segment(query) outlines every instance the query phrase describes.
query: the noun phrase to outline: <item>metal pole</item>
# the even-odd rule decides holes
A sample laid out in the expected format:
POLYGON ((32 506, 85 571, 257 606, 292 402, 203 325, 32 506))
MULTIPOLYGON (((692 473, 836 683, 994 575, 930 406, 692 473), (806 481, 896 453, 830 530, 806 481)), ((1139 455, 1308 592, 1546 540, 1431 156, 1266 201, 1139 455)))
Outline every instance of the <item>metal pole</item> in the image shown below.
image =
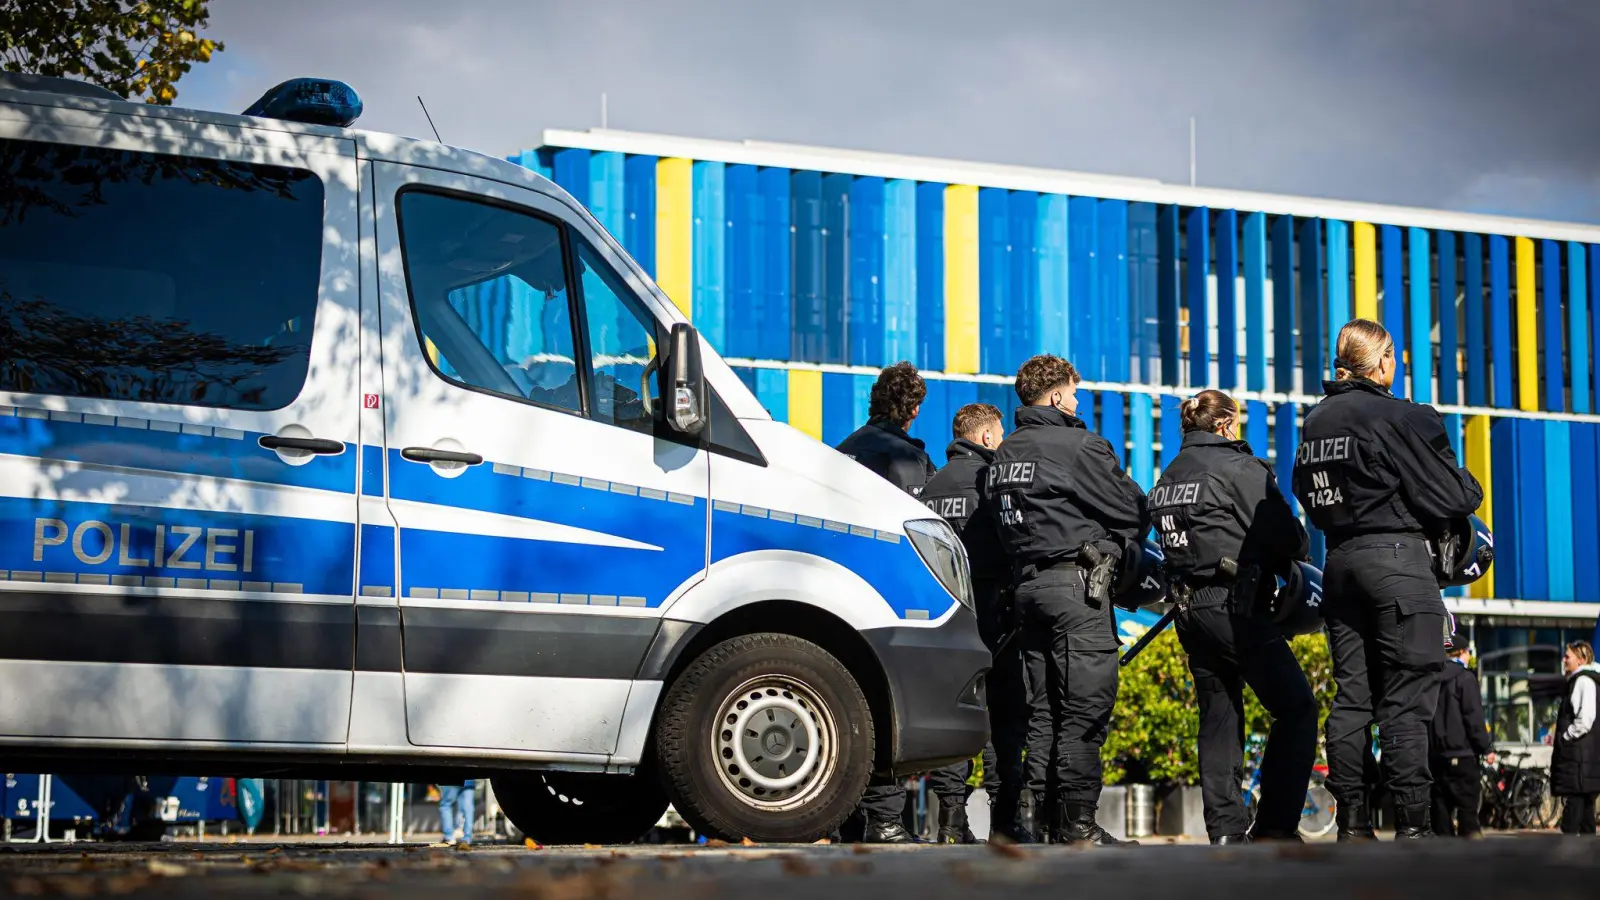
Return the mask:
POLYGON ((50 816, 52 775, 41 775, 39 783, 39 808, 36 816, 37 830, 35 841, 39 843, 50 843, 48 833, 50 816))

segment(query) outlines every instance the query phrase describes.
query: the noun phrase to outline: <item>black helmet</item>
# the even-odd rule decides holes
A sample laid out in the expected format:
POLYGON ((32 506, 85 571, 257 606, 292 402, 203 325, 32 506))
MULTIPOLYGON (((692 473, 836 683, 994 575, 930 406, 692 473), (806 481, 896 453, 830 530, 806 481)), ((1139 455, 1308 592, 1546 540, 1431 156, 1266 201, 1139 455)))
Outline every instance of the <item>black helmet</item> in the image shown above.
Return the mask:
POLYGON ((1308 563, 1296 562, 1291 565, 1286 577, 1277 578, 1278 586, 1270 607, 1272 622, 1287 635, 1291 636, 1315 633, 1322 628, 1323 575, 1320 570, 1308 563))
POLYGON ((1164 554, 1155 542, 1145 539, 1133 552, 1125 554, 1118 566, 1116 580, 1113 586, 1114 605, 1131 612, 1162 602, 1168 594, 1168 583, 1164 568, 1164 554))
POLYGON ((1440 587, 1463 586, 1479 580, 1487 571, 1494 559, 1494 540, 1492 532, 1479 516, 1472 515, 1449 521, 1444 530, 1434 541, 1436 575, 1440 587))

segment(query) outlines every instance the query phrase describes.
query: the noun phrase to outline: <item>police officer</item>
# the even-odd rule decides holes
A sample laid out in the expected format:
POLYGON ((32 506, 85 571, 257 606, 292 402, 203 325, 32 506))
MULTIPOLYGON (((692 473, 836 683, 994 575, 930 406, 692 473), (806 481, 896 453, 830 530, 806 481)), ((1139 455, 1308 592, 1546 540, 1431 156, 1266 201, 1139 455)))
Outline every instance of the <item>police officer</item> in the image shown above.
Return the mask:
MULTIPOLYGON (((1012 637, 1014 626, 1010 600, 1011 565, 996 531, 992 512, 983 506, 980 487, 1003 437, 1003 413, 993 405, 977 403, 963 406, 952 420, 953 441, 946 450, 948 462, 928 483, 921 498, 928 507, 951 523, 961 537, 969 558, 981 636, 995 657, 985 682, 992 742, 982 755, 984 783, 997 785, 991 801, 991 831, 1016 842, 1031 842, 1031 836, 1024 835, 1019 820, 1023 751, 1026 736, 1027 712, 1019 644, 1012 637)), ((972 764, 965 761, 930 773, 929 785, 940 801, 939 843, 972 843, 976 841, 967 825, 966 808, 972 764)))
POLYGON ((1206 390, 1181 404, 1183 445, 1149 495, 1150 514, 1160 535, 1166 569, 1179 609, 1178 636, 1188 655, 1199 706, 1199 758, 1206 829, 1212 844, 1232 844, 1265 839, 1298 840, 1297 828, 1316 749, 1317 710, 1312 691, 1283 634, 1265 617, 1276 579, 1308 553, 1308 535, 1279 488, 1269 463, 1254 456, 1238 435, 1240 419, 1238 404, 1222 391, 1206 390), (1251 829, 1241 801, 1245 683, 1252 688, 1274 720, 1261 764, 1261 796, 1254 825, 1251 829))
POLYGON ((1483 755, 1492 766, 1496 760, 1485 718, 1478 677, 1468 664, 1470 648, 1466 636, 1458 632, 1452 635, 1447 650, 1451 662, 1444 667, 1435 714, 1430 727, 1430 770, 1432 777, 1432 825, 1435 835, 1471 838, 1481 836, 1479 809, 1481 798, 1481 773, 1478 758, 1483 755), (1453 826, 1459 818, 1459 831, 1453 826))
POLYGON ((1369 800, 1363 787, 1363 766, 1374 720, 1380 729, 1382 779, 1395 804, 1398 839, 1429 837, 1431 778, 1428 766, 1428 729, 1435 710, 1448 626, 1429 539, 1444 521, 1474 514, 1483 498, 1474 476, 1459 467, 1438 411, 1395 398, 1390 392, 1396 369, 1394 341, 1380 324, 1359 318, 1342 326, 1336 346, 1336 381, 1324 383, 1326 397, 1307 413, 1293 474, 1294 491, 1314 525, 1326 533, 1328 544, 1323 601, 1338 692, 1325 726, 1329 773, 1327 786, 1336 799, 1340 840, 1371 837, 1369 800))
POLYGON ((1015 430, 997 451, 983 488, 1016 573, 1015 602, 1030 698, 1026 778, 1034 799, 1035 823, 1044 823, 1057 843, 1121 844, 1098 826, 1095 817, 1102 785, 1100 755, 1117 693, 1117 641, 1109 585, 1117 556, 1143 537, 1150 527, 1144 494, 1121 467, 1109 441, 1088 431, 1076 414, 1079 374, 1069 362, 1053 355, 1038 355, 1022 364, 1014 386, 1023 406, 1014 413, 1015 430))
MULTIPOLYGON (((927 392, 925 381, 911 363, 902 361, 882 370, 871 390, 869 401, 869 421, 842 441, 836 448, 913 496, 921 497, 926 484, 936 471, 922 441, 909 436, 908 431, 918 414, 927 392)), ((863 840, 868 843, 910 843, 914 840, 902 821, 905 811, 905 792, 900 778, 873 775, 863 796, 858 812, 863 820, 863 840)))

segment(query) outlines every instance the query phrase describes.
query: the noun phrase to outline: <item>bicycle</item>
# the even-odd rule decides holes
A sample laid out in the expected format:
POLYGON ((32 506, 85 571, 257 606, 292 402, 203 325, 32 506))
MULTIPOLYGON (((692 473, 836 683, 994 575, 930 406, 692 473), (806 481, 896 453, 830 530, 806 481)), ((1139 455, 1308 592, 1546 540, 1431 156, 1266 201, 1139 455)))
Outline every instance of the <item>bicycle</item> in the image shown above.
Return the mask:
POLYGON ((1559 816, 1560 802, 1550 793, 1548 776, 1542 770, 1525 768, 1522 762, 1532 756, 1530 752, 1500 754, 1498 764, 1483 766, 1483 798, 1480 808, 1480 818, 1485 826, 1500 829, 1545 829, 1553 826, 1559 816))
MULTIPOLYGON (((1334 798, 1325 785, 1327 765, 1318 764, 1313 767, 1297 830, 1303 838, 1320 838, 1331 832, 1336 824, 1334 798)), ((1260 798, 1260 756, 1264 750, 1265 742, 1263 738, 1252 736, 1247 743, 1248 778, 1243 781, 1243 802, 1248 818, 1253 822, 1260 798)))

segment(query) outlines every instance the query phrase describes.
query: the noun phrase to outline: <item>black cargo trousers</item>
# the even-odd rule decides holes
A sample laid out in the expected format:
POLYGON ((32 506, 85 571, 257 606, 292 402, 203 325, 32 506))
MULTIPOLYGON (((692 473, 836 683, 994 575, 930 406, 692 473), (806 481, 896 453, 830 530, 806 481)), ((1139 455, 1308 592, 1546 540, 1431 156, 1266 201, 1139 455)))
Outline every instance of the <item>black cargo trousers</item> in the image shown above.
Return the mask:
POLYGON ((1110 600, 1094 605, 1088 600, 1084 569, 1070 563, 1060 563, 1048 568, 1025 567, 1019 577, 1015 600, 1029 700, 1025 778, 1028 789, 1051 803, 1097 809, 1102 786, 1101 748, 1106 738, 1118 690, 1117 639, 1110 600))
MULTIPOLYGON (((1016 617, 1009 581, 974 580, 974 593, 980 636, 994 657, 985 682, 985 695, 989 716, 991 739, 982 754, 983 770, 982 785, 989 793, 995 814, 990 824, 1009 833, 1014 829, 1023 783, 1023 753, 1026 743, 1029 706, 1023 675, 1020 635, 1016 635, 1016 617)), ((939 799, 942 808, 949 802, 964 802, 970 791, 971 761, 957 763, 929 774, 929 788, 939 799)))
POLYGON ((1245 834, 1251 826, 1242 803, 1244 714, 1243 689, 1246 684, 1254 691, 1273 720, 1260 765, 1261 794, 1253 831, 1262 836, 1287 836, 1296 833, 1316 752, 1317 706, 1310 685, 1281 632, 1261 617, 1234 615, 1230 608, 1230 587, 1216 585, 1198 588, 1177 620, 1177 635, 1187 654, 1199 706, 1198 750, 1204 819, 1209 838, 1245 834))
POLYGON ((1361 803, 1374 723, 1379 727, 1382 782, 1394 799, 1397 814, 1420 826, 1431 804, 1431 778, 1429 768, 1429 728, 1437 703, 1449 619, 1432 568, 1432 556, 1422 536, 1413 534, 1376 534, 1347 538, 1328 553, 1324 582, 1324 608, 1337 691, 1324 731, 1329 768, 1327 786, 1338 802, 1361 803))

